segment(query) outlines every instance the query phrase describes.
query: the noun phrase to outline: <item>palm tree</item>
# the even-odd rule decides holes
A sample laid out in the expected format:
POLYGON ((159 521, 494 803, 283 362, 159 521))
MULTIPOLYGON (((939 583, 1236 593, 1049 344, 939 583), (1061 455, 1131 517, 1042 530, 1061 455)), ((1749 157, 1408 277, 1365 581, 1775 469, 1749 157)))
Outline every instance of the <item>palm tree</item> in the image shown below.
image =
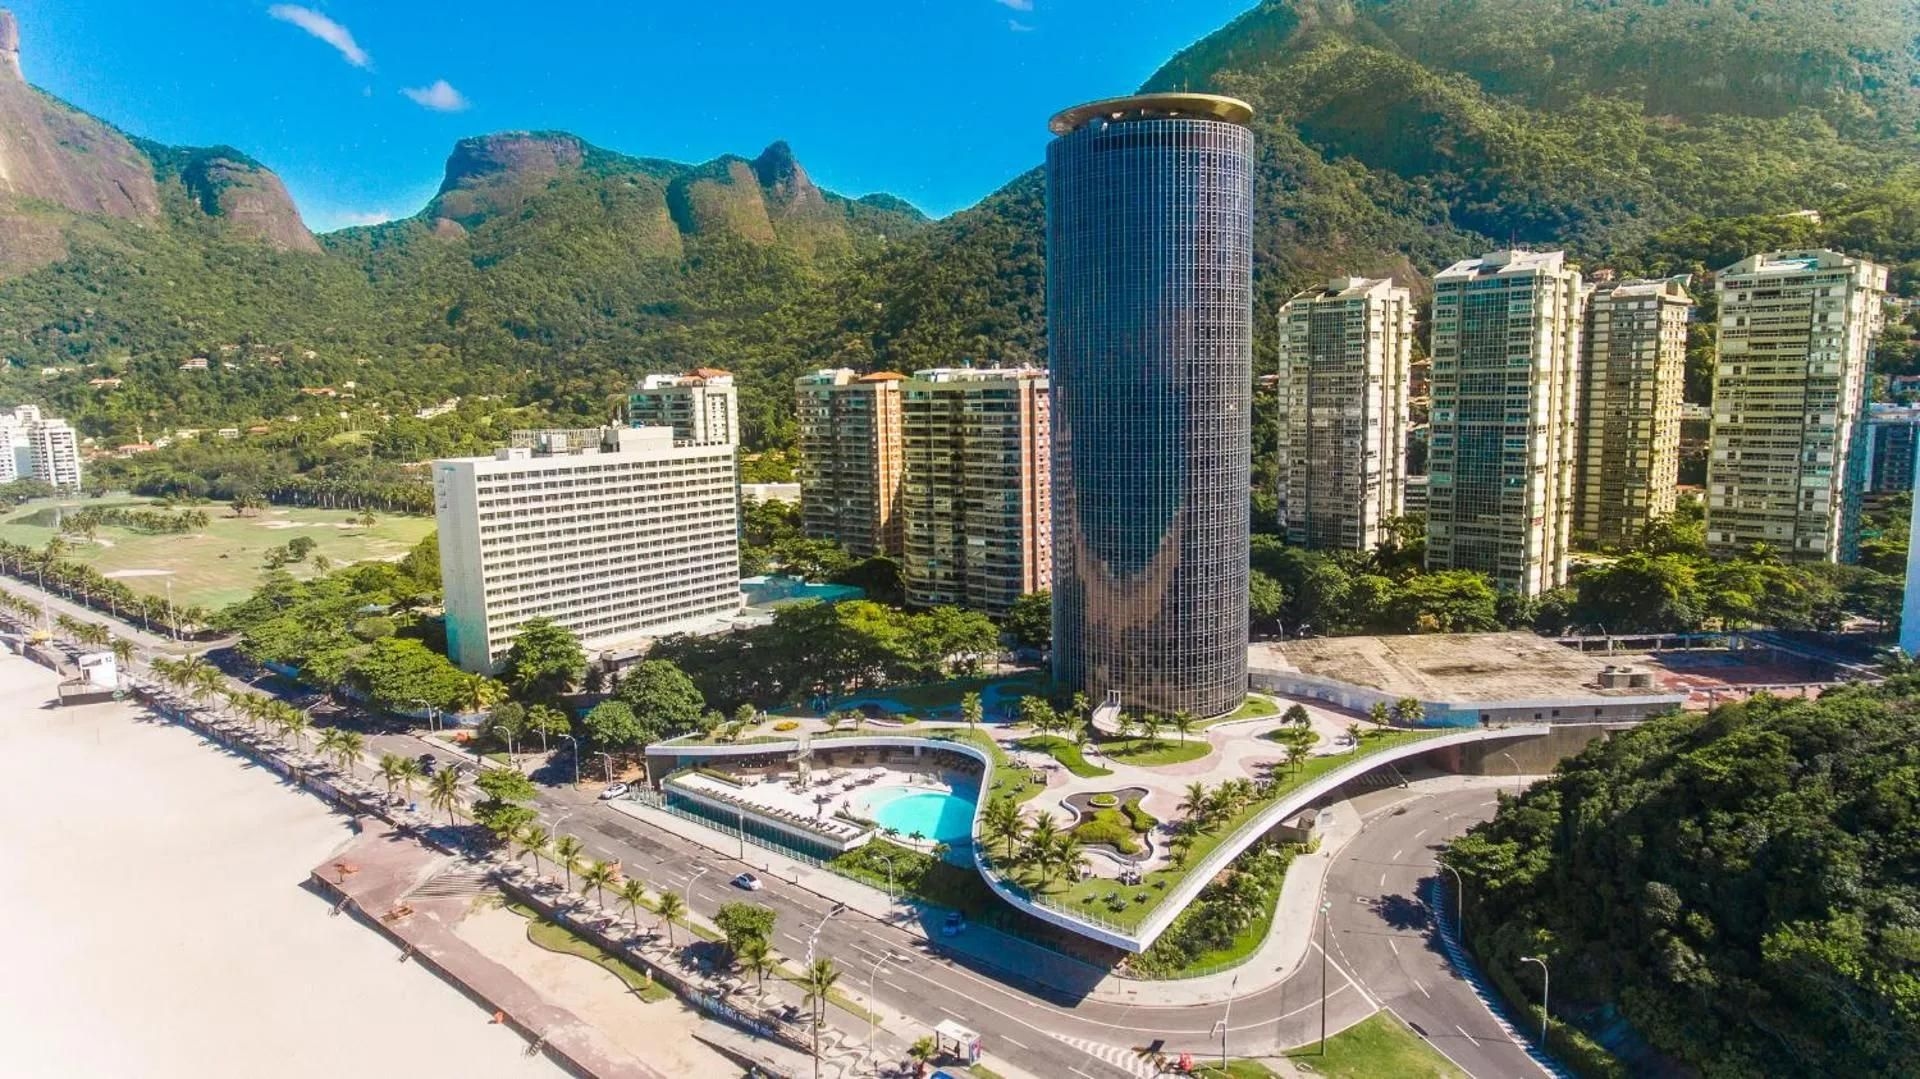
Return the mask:
POLYGON ((1357 753, 1360 743, 1362 735, 1364 732, 1361 726, 1355 722, 1347 726, 1346 731, 1352 745, 1354 753, 1357 753))
POLYGON ((914 1042, 908 1049, 908 1056, 915 1063, 916 1075, 923 1074, 928 1064, 938 1053, 937 1043, 932 1036, 923 1036, 914 1042))
POLYGON ((627 878, 621 885, 617 893, 617 898, 626 904, 636 933, 639 929, 637 909, 644 904, 646 892, 644 884, 637 879, 627 878))
POLYGON ((460 800, 460 774, 451 768, 446 768, 435 773, 429 783, 428 796, 429 803, 432 808, 444 810, 448 813, 450 827, 455 823, 455 810, 460 800))
POLYGON ((1311 716, 1307 709, 1298 702, 1289 706, 1282 718, 1296 728, 1306 728, 1311 726, 1311 716))
POLYGON ((748 936, 734 950, 735 959, 740 968, 756 976, 756 995, 764 995, 764 975, 776 966, 769 943, 757 936, 748 936))
POLYGON ((1190 711, 1178 710, 1173 714, 1171 721, 1180 736, 1180 740, 1184 743, 1195 726, 1196 720, 1190 711))
MULTIPOLYGON (((312 725, 306 712, 291 705, 275 701, 274 703, 279 728, 286 735, 291 738, 297 748, 304 751, 305 747, 304 739, 312 725)), ((418 774, 418 765, 410 760, 416 775, 418 774)))
POLYGON ((1089 697, 1083 692, 1075 692, 1070 699, 1070 710, 1073 715, 1082 722, 1090 722, 1091 716, 1091 707, 1089 697))
POLYGON ((1384 726, 1389 722, 1390 714, 1390 707, 1383 701, 1377 701, 1369 708, 1369 718, 1376 724, 1384 726))
POLYGON ((1155 713, 1147 712, 1141 718, 1141 726, 1146 739, 1149 744, 1158 744, 1159 736, 1164 724, 1164 718, 1155 713))
POLYGON ((812 1017, 812 1045, 816 1078, 818 1074, 820 1030, 829 1001, 829 995, 841 974, 831 959, 819 958, 809 967, 801 983, 806 992, 805 1002, 810 1006, 812 1017))
POLYGON ((1305 748, 1296 743, 1288 743, 1283 746, 1283 751, 1285 758, 1285 764, 1290 771, 1295 769, 1306 754, 1305 748))
POLYGON ((1195 822, 1197 827, 1204 827, 1212 805, 1207 786, 1203 781, 1195 780, 1186 789, 1184 799, 1176 808, 1187 815, 1188 819, 1195 822))
POLYGON ((1410 697, 1400 699, 1395 705, 1393 711, 1394 719, 1397 724, 1403 726, 1416 726, 1425 718, 1424 707, 1418 699, 1410 697))
POLYGON ((605 904, 604 891, 606 886, 615 882, 618 877, 618 870, 614 864, 603 860, 594 860, 582 870, 583 886, 590 886, 594 888, 598 904, 603 908, 605 904))
POLYGON ((403 794, 408 801, 412 801, 412 789, 415 782, 424 777, 424 773, 417 759, 412 757, 402 757, 400 763, 398 771, 398 778, 403 794))
POLYGON ((546 830, 535 824, 524 827, 513 837, 513 841, 519 845, 522 854, 531 854, 535 863, 535 872, 537 878, 542 872, 541 856, 547 852, 552 838, 546 830))
POLYGON ((485 712, 506 699, 507 691, 504 684, 480 674, 467 674, 461 679, 451 701, 456 712, 467 713, 485 712))
POLYGON ((1058 827, 1050 813, 1041 810, 1028 833, 1021 859, 1038 867, 1045 878, 1045 864, 1060 834, 1058 827))
POLYGON ((964 720, 970 730, 977 728, 983 717, 983 707, 981 694, 973 691, 964 695, 961 704, 961 713, 964 720))
POLYGON ((553 853, 556 860, 564 868, 567 891, 571 892, 571 874, 584 850, 584 844, 571 834, 557 838, 553 846, 553 853))
POLYGON ((1042 864, 1043 884, 1061 875, 1073 878, 1086 866, 1087 858, 1083 843, 1069 832, 1061 834, 1054 839, 1042 864))
POLYGON ((401 777, 403 757, 390 753, 384 753, 378 760, 377 768, 381 780, 385 783, 389 800, 393 798, 401 777))
POLYGON ((670 949, 675 947, 674 920, 685 912, 686 905, 680 894, 672 891, 666 891, 661 894, 656 910, 668 932, 670 949))
POLYGON ((336 736, 330 754, 335 763, 351 778, 354 774, 353 763, 359 760, 364 748, 364 738, 357 732, 334 728, 329 730, 327 734, 336 736))
POLYGON ((1025 821, 1018 805, 1009 797, 1003 795, 991 799, 982 816, 982 827, 990 843, 996 841, 1002 842, 1004 856, 1011 859, 1013 845, 1022 840, 1026 830, 1025 821))
POLYGON ((123 668, 129 668, 136 649, 133 642, 124 638, 114 637, 110 643, 109 647, 119 666, 123 668))

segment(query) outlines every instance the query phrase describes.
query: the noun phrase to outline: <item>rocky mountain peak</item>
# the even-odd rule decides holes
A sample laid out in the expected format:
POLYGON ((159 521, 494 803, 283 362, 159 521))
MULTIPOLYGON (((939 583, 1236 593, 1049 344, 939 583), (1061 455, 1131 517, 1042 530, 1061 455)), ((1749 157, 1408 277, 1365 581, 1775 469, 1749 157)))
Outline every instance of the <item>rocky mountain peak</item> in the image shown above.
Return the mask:
POLYGON ((751 163, 752 170, 771 201, 777 205, 824 205, 824 196, 797 161, 789 144, 782 139, 771 144, 751 163))
POLYGON ((13 14, 7 9, 0 8, 0 79, 12 81, 24 81, 19 60, 19 36, 17 23, 13 14))
POLYGON ((515 131, 465 138, 457 143, 447 162, 441 194, 498 179, 535 180, 549 178, 580 166, 585 158, 585 145, 575 136, 557 133, 515 131))

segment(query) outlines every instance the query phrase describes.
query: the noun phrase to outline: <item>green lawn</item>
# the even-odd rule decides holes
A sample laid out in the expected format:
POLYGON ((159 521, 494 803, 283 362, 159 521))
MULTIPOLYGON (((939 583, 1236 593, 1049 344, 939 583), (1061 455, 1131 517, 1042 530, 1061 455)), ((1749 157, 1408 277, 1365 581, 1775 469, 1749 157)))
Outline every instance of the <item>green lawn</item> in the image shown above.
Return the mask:
MULTIPOLYGON (((91 543, 77 536, 66 536, 70 559, 85 562, 141 593, 164 597, 171 579, 174 601, 184 606, 200 605, 213 610, 248 597, 258 583, 264 552, 302 534, 317 541, 315 551, 338 566, 358 561, 399 559, 435 528, 431 517, 376 514, 377 523, 370 532, 348 522, 358 515, 345 510, 271 507, 242 519, 234 517, 222 502, 198 506, 213 518, 207 529, 192 534, 148 535, 117 527, 101 527, 91 543)), ((151 500, 112 496, 101 499, 39 500, 27 503, 0 519, 0 539, 41 549, 56 533, 50 522, 26 523, 22 520, 56 507, 152 506, 151 500)), ((298 577, 312 575, 310 563, 287 567, 298 577)))
POLYGON ((1015 744, 1020 749, 1047 753, 1077 777, 1090 778, 1111 775, 1111 770, 1090 763, 1086 761, 1079 746, 1069 739, 1051 735, 1026 738, 1015 744))
POLYGON ((1157 739, 1138 738, 1099 743, 1100 754, 1125 764, 1146 767, 1170 765, 1201 759, 1212 752, 1212 746, 1203 738, 1190 738, 1185 741, 1164 735, 1157 739))
POLYGON ((1033 798, 1045 790, 1045 784, 1035 782, 1035 773, 1012 762, 991 736, 980 730, 952 729, 938 732, 932 736, 936 740, 963 741, 987 751, 993 761, 993 778, 991 784, 980 796, 989 800, 1003 796, 1011 797, 1015 802, 1024 802, 1033 798))
POLYGON ((648 1004, 670 998, 671 991, 653 982, 645 973, 564 927, 546 919, 532 908, 518 903, 509 903, 508 908, 528 919, 528 937, 531 942, 548 951, 576 956, 592 962, 616 976, 648 1004))
POLYGON ((1276 1073, 1258 1061, 1243 1059, 1230 1059, 1224 1070, 1217 1062, 1200 1066, 1193 1074, 1208 1079, 1274 1079, 1276 1073))
POLYGON ((1290 1061, 1301 1070, 1338 1079, 1374 1079, 1381 1076, 1392 1076, 1396 1079, 1466 1079, 1466 1075, 1388 1012, 1381 1012, 1328 1039, 1325 1056, 1320 1055, 1317 1043, 1289 1053, 1290 1061))
POLYGON ((1249 695, 1240 707, 1232 713, 1204 721, 1201 726, 1207 726, 1279 714, 1281 710, 1279 705, 1271 699, 1259 696, 1249 695))
MULTIPOLYGON (((1137 927, 1186 873, 1186 869, 1163 868, 1147 874, 1139 886, 1123 886, 1112 880, 1098 877, 1070 884, 1063 880, 1054 882, 1044 894, 1050 904, 1069 911, 1088 914, 1127 929, 1137 927)), ((1237 815, 1196 838, 1191 846, 1186 865, 1195 865, 1269 806, 1274 800, 1356 760, 1353 754, 1309 758, 1276 786, 1267 799, 1242 809, 1237 815)), ((1453 731, 1444 730, 1383 731, 1366 738, 1361 757, 1453 731)))

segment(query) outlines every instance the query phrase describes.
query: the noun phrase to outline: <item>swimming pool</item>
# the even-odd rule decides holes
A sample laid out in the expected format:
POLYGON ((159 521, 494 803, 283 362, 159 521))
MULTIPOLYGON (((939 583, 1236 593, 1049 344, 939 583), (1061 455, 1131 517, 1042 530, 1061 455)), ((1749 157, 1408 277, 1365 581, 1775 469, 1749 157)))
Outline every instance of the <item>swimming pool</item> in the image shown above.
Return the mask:
POLYGON ((883 827, 908 838, 917 833, 929 841, 946 843, 953 847, 970 841, 975 804, 973 792, 964 788, 950 792, 901 787, 878 789, 862 798, 864 814, 883 827))

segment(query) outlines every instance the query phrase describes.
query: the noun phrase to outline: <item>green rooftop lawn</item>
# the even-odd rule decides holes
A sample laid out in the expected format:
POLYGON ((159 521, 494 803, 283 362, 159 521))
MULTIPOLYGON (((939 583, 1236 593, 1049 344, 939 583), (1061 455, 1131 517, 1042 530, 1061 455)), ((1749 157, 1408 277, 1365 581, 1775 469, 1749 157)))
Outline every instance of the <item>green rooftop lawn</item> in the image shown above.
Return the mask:
POLYGON ((1281 710, 1279 705, 1271 699, 1250 694, 1240 707, 1232 713, 1204 721, 1202 727, 1207 726, 1279 714, 1281 710))
POLYGON ((1184 741, 1164 734, 1157 739, 1139 738, 1101 742, 1098 746, 1100 754, 1123 764, 1144 767, 1171 765, 1201 759, 1212 753, 1212 746, 1203 738, 1191 737, 1184 741))
MULTIPOLYGON (((271 507, 246 517, 233 517, 225 503, 211 502, 197 506, 213 518, 205 530, 184 534, 149 535, 118 527, 100 526, 92 543, 73 535, 64 537, 69 559, 86 563, 139 593, 165 598, 171 579, 174 601, 183 606, 202 606, 212 610, 247 598, 258 586, 264 553, 300 535, 316 540, 315 551, 337 566, 367 560, 398 560, 434 529, 433 518, 374 512, 378 523, 369 531, 349 522, 357 519, 358 511, 271 507)), ((0 519, 0 539, 41 549, 56 533, 49 510, 57 506, 67 509, 153 506, 152 500, 111 496, 100 499, 48 499, 29 502, 0 519)), ((298 578, 313 575, 312 559, 286 568, 298 578)))
POLYGON ((1086 761, 1079 746, 1071 740, 1058 736, 1049 735, 1025 738, 1016 743, 1017 748, 1045 753, 1051 756, 1076 777, 1089 778, 1111 775, 1111 770, 1086 761))

